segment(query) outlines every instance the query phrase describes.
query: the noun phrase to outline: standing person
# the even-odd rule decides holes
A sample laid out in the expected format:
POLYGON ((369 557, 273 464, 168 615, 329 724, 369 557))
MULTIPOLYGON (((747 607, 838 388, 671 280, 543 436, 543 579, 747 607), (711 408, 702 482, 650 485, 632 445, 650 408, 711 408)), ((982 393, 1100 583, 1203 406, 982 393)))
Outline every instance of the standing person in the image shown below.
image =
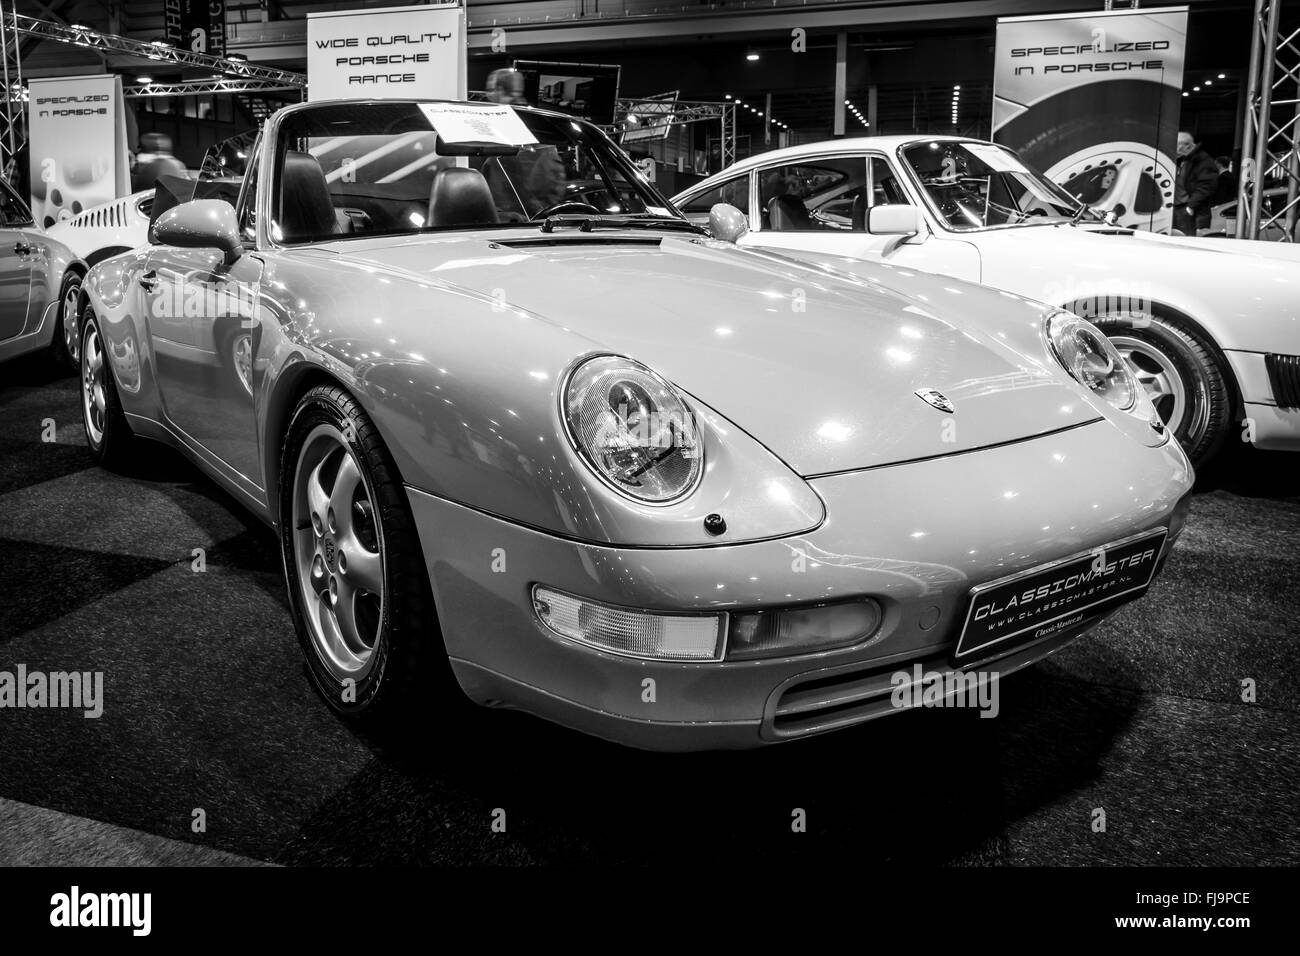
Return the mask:
POLYGON ((1173 217, 1173 227, 1184 235, 1196 237, 1198 229, 1208 229, 1211 217, 1210 205, 1219 186, 1219 168, 1213 157, 1203 149, 1190 132, 1179 131, 1177 143, 1177 165, 1173 217))
POLYGON ((187 169, 172 153, 172 141, 167 135, 155 132, 142 134, 140 142, 142 148, 132 175, 133 190, 152 189, 157 179, 163 176, 188 177, 187 169))
POLYGON ((1237 182, 1230 157, 1220 156, 1216 160, 1219 170, 1219 178, 1218 187, 1213 201, 1213 205, 1229 202, 1237 198, 1237 182))
MULTIPOLYGON (((490 158, 479 166, 488 183, 502 221, 525 221, 562 202, 565 194, 566 177, 564 165, 555 146, 540 144, 523 147, 515 156, 490 158)), ((524 75, 515 69, 504 68, 492 71, 487 80, 487 97, 491 102, 513 106, 529 106, 524 95, 524 75)))
POLYGON ((524 95, 524 76, 518 71, 510 68, 496 69, 488 76, 486 92, 489 100, 496 103, 525 106, 529 105, 524 95))

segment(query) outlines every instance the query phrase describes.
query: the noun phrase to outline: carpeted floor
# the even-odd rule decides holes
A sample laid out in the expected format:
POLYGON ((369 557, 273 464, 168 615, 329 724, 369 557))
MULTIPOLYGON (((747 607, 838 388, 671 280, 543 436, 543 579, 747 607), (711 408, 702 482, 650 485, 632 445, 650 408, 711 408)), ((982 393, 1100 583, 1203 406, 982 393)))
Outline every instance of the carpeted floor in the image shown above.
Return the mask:
POLYGON ((522 864, 680 862, 709 858, 958 864, 1298 864, 1300 852, 1300 457, 1241 451, 1196 498, 1188 529, 1153 592, 1088 638, 1001 685, 1001 716, 985 721, 970 711, 919 711, 798 744, 746 753, 655 756, 591 740, 520 714, 479 711, 455 727, 429 726, 427 759, 385 758, 331 715, 310 689, 289 623, 274 536, 170 450, 150 452, 124 477, 91 468, 82 436, 75 379, 51 374, 35 361, 0 364, 0 669, 103 671, 105 711, 98 720, 67 711, 0 710, 0 863, 193 862, 522 864), (807 833, 791 833, 792 809, 807 811, 807 833), (495 808, 506 810, 507 833, 490 829, 495 808), (195 548, 206 550, 206 572, 191 569, 195 548), (1255 704, 1240 699, 1247 678, 1257 687, 1255 704), (45 420, 54 420, 57 441, 41 442, 45 420), (1105 833, 1091 826, 1098 808, 1105 812, 1105 833))

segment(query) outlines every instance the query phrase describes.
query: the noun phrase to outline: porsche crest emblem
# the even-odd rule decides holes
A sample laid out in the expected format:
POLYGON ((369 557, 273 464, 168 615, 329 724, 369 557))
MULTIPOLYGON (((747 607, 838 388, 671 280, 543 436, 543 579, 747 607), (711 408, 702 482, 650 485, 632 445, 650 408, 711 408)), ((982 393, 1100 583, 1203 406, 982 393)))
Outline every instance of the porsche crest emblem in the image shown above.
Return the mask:
POLYGON ((916 390, 914 394, 936 409, 948 413, 955 413, 955 408, 952 402, 944 395, 940 392, 934 389, 925 388, 916 390))

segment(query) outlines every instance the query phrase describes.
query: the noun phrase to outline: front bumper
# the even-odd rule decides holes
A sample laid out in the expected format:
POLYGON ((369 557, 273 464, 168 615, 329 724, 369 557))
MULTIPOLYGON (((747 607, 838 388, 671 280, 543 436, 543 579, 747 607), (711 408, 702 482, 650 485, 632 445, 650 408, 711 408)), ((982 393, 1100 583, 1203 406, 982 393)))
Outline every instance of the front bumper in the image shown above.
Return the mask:
MULTIPOLYGON (((937 459, 816 479, 810 482, 827 504, 827 520, 812 533, 765 542, 697 548, 632 549, 570 541, 408 488, 452 668, 468 696, 485 705, 518 707, 583 731, 648 749, 676 750, 751 747, 834 729, 895 711, 889 698, 891 673, 921 661, 925 670, 941 669, 960 629, 970 587, 1160 526, 1170 528, 1162 562, 1183 524, 1193 475, 1185 457, 1172 442, 1156 449, 1142 447, 1102 422, 1015 444, 937 459), (701 663, 650 661, 612 655, 560 639, 536 621, 529 594, 535 582, 614 605, 662 611, 751 609, 871 596, 881 603, 885 617, 874 637, 857 647, 768 660, 701 663)), ((1096 625, 1094 619, 981 666, 1004 674, 1036 661, 1096 625)))

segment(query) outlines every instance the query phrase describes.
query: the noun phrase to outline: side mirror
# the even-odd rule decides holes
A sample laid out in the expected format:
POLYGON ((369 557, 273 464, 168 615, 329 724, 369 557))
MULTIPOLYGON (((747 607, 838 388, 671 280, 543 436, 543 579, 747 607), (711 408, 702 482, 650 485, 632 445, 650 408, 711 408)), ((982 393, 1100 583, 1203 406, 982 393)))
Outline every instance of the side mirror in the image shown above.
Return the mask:
POLYGON ((887 235, 910 236, 919 234, 924 227, 919 210, 915 206, 907 204, 885 204, 870 207, 867 211, 867 232, 876 235, 887 235))
POLYGON ((225 265, 231 265, 242 257, 244 250, 239 234, 234 208, 225 200, 203 199, 182 203, 165 212, 156 222, 153 228, 157 244, 190 248, 216 248, 223 252, 225 265))
POLYGON ((744 213, 734 206, 724 203, 719 203, 712 207, 709 214, 709 230, 714 238, 735 243, 748 232, 748 220, 744 213))

